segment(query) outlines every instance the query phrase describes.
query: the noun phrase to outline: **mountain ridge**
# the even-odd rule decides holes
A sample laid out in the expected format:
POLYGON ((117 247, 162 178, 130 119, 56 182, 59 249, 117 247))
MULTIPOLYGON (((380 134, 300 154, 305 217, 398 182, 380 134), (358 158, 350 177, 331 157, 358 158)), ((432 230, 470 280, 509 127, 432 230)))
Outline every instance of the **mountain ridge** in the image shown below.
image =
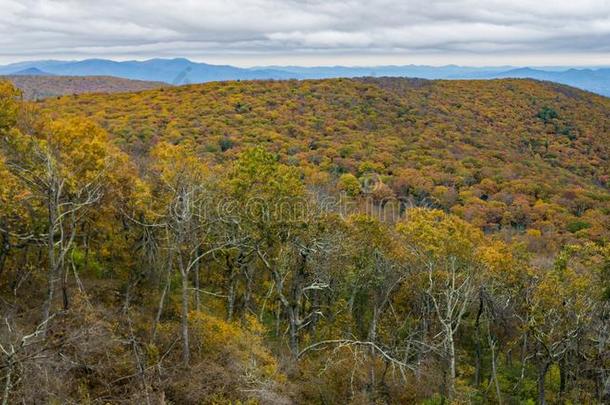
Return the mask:
POLYGON ((134 92, 155 89, 171 86, 166 83, 150 81, 134 80, 110 76, 60 76, 49 74, 43 72, 37 73, 30 68, 20 74, 16 73, 12 75, 0 76, 0 80, 6 79, 22 91, 23 97, 27 100, 39 100, 51 97, 57 97, 67 95, 73 95, 89 93, 103 93, 134 92))
POLYGON ((43 71, 38 68, 34 67, 30 67, 16 72, 11 75, 16 76, 54 76, 54 75, 43 71))
POLYGON ((344 66, 314 66, 310 67, 273 65, 244 68, 227 65, 217 65, 191 61, 185 58, 164 59, 158 58, 141 61, 136 60, 118 61, 97 58, 75 61, 46 60, 16 63, 0 67, 0 75, 14 75, 34 68, 38 75, 79 76, 112 76, 127 79, 160 82, 176 85, 217 81, 244 80, 267 80, 347 78, 362 77, 407 77, 429 79, 477 79, 528 78, 550 81, 575 87, 610 97, 610 68, 545 67, 541 68, 506 66, 491 66, 475 67, 452 65, 436 66, 416 65, 344 66))

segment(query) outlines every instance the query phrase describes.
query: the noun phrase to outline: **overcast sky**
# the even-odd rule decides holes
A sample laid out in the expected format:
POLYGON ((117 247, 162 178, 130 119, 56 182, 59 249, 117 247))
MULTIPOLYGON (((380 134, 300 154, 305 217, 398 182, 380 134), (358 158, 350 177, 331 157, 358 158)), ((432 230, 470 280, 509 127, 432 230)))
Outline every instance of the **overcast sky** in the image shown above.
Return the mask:
POLYGON ((175 0, 171 1, 107 0, 0 0, 0 63, 37 59, 80 59, 96 57, 122 60, 158 57, 186 57, 193 60, 246 66, 280 64, 321 65, 429 64, 494 65, 610 65, 610 0, 326 0, 175 0))

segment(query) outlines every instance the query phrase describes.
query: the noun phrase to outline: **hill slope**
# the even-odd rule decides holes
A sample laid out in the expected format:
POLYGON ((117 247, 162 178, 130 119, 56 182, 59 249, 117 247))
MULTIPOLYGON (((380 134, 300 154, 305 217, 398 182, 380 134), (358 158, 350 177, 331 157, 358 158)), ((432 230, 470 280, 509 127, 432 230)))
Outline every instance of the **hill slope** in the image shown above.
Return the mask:
POLYGON ((168 86, 167 84, 158 82, 151 82, 125 79, 116 77, 102 76, 91 76, 87 77, 69 76, 57 76, 47 75, 42 72, 35 75, 31 70, 27 70, 31 73, 16 74, 5 77, 17 87, 22 90, 25 98, 30 100, 34 100, 65 95, 81 94, 86 93, 110 93, 139 91, 151 89, 155 89, 168 86))
POLYGON ((371 171, 378 173, 394 195, 451 210, 486 230, 512 232, 534 227, 551 238, 558 232, 563 234, 572 223, 583 222, 590 237, 597 238, 607 233, 610 192, 610 99, 560 85, 526 80, 462 81, 430 81, 386 78, 382 79, 220 83, 187 86, 127 94, 68 97, 46 102, 45 107, 58 114, 92 116, 117 137, 124 148, 134 153, 144 153, 158 140, 193 139, 201 155, 207 155, 219 161, 229 160, 245 146, 262 145, 279 154, 282 160, 310 172, 320 172, 334 181, 346 172, 361 178, 371 171))

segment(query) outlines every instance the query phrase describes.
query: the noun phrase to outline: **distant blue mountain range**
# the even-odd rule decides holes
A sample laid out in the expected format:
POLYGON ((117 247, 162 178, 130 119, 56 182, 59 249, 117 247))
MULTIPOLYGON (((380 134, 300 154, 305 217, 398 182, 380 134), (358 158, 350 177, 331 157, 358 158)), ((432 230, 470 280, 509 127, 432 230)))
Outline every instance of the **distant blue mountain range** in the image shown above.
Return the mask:
POLYGON ((46 72, 43 71, 35 67, 30 67, 25 69, 17 71, 11 74, 11 75, 16 76, 46 76, 53 75, 53 74, 46 72))
POLYGON ((160 81, 176 85, 214 81, 270 79, 312 79, 371 76, 412 77, 428 79, 484 79, 507 78, 529 78, 551 81, 569 85, 610 97, 610 68, 588 69, 578 69, 566 67, 555 67, 536 69, 507 66, 495 67, 466 67, 451 65, 438 67, 418 65, 357 67, 332 66, 328 67, 270 66, 250 68, 242 68, 226 65, 215 65, 194 62, 183 58, 175 59, 154 59, 143 61, 124 61, 120 62, 102 59, 91 59, 79 61, 63 61, 51 60, 24 62, 0 66, 0 75, 16 75, 112 76, 130 79, 153 81, 160 81))

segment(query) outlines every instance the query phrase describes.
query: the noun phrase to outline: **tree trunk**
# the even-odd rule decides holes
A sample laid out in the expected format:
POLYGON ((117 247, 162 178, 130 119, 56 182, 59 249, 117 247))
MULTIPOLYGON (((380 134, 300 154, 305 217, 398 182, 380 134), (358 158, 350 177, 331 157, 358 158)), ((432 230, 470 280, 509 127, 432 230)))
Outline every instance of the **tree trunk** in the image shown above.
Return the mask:
POLYGON ((4 388, 3 393, 2 405, 7 405, 9 404, 9 400, 10 392, 12 385, 13 362, 12 355, 8 360, 7 365, 7 369, 5 377, 5 384, 4 388))
POLYGON ((490 329, 488 321, 488 326, 487 330, 488 334, 488 342, 491 352, 492 377, 493 379, 496 391, 497 403, 500 405, 502 404, 502 400, 500 387, 497 374, 496 351, 496 342, 492 338, 490 329))
MULTIPOLYGON (((290 346, 293 357, 296 361, 299 349, 298 347, 299 343, 298 335, 302 320, 300 310, 301 310, 303 291, 303 285, 305 278, 305 274, 307 259, 307 255, 302 253, 300 255, 300 262, 293 278, 290 290, 290 302, 288 302, 283 299, 284 304, 288 306, 288 311, 290 326, 289 325, 290 337, 290 346)), ((281 286, 281 281, 276 276, 276 283, 278 283, 278 287, 281 286)))
POLYGON ((229 282, 229 288, 227 296, 227 319, 230 323, 233 319, 235 302, 236 279, 232 276, 229 282))
POLYGON ((2 232, 2 237, 0 240, 0 276, 3 273, 7 257, 11 247, 10 242, 9 236, 4 232, 2 232))
POLYGON ((183 363, 186 367, 190 360, 189 334, 188 327, 188 303, 189 299, 188 292, 188 275, 182 265, 181 266, 182 292, 182 306, 181 327, 181 331, 183 343, 183 352, 182 357, 183 363))
POLYGON ((235 265, 227 253, 226 261, 228 282, 227 301, 227 321, 231 322, 233 318, 234 310, 235 299, 236 289, 236 279, 235 265))
POLYGON ((55 290, 55 283, 57 267, 57 261, 55 249, 55 240, 54 236, 55 232, 56 216, 55 203, 54 205, 55 197, 53 191, 50 189, 48 197, 48 219, 49 223, 48 227, 47 244, 48 266, 47 273, 47 295, 43 307, 43 320, 44 324, 43 329, 43 336, 46 336, 48 328, 48 321, 50 316, 50 312, 55 290))
POLYGON ((290 347, 292 356, 296 360, 299 351, 298 332, 298 309, 294 306, 288 307, 289 323, 289 333, 290 337, 289 342, 290 347))
MULTIPOLYGON (((370 358, 369 360, 370 364, 369 373, 369 383, 371 394, 375 393, 376 382, 375 363, 375 347, 371 346, 369 354, 370 358)), ((375 343, 376 339, 376 332, 378 320, 378 309, 377 305, 374 305, 372 318, 371 323, 369 328, 368 337, 369 342, 375 343)))
POLYGON ((563 399, 566 389, 566 382, 567 378, 566 373, 566 362, 565 358, 562 358, 559 363, 560 380, 560 384, 559 391, 560 399, 563 399))
POLYGON ((68 311, 69 307, 69 301, 68 280, 68 273, 65 268, 65 266, 61 266, 61 283, 62 295, 63 309, 68 311))
POLYGON ((548 368, 550 364, 546 360, 542 360, 539 366, 538 387, 538 405, 546 405, 545 392, 545 379, 548 368))
POLYGON ((311 295, 312 297, 311 311, 313 312, 311 323, 310 321, 309 329, 312 334, 315 335, 317 328, 318 323, 320 318, 318 314, 320 311, 320 296, 319 292, 314 290, 311 295))
POLYGON ((483 301, 482 296, 483 295, 479 294, 479 305, 475 322, 475 386, 480 388, 481 380, 481 359, 482 355, 481 351, 480 326, 480 319, 482 314, 483 308, 483 301))
POLYGON ((526 363, 527 355, 528 337, 528 333, 526 330, 523 335, 523 340, 521 350, 520 358, 521 366, 519 383, 522 383, 524 379, 525 375, 526 363))
POLYGON ((275 336, 276 338, 280 336, 280 324, 281 318, 282 306, 280 300, 276 303, 275 316, 276 314, 275 325, 275 336))
POLYGON ((248 312, 254 312, 254 307, 252 303, 253 287, 253 276, 252 272, 251 267, 248 263, 241 263, 242 272, 245 277, 246 286, 245 284, 244 302, 243 315, 248 312))
POLYGON ((452 326, 448 324, 447 340, 449 371, 449 381, 447 385, 448 391, 448 396, 451 400, 454 396, 455 392, 456 366, 455 351, 455 346, 453 334, 452 329, 451 331, 452 326))
POLYGON ((153 322, 151 333, 151 342, 155 340, 156 336, 157 325, 160 321, 163 312, 165 299, 170 287, 171 281, 171 277, 172 261, 171 254, 168 260, 167 273, 166 280, 159 302, 155 318, 153 322))
MULTIPOLYGON (((200 290, 200 261, 197 261, 194 269, 194 273, 195 295, 195 308, 198 313, 201 309, 200 290)), ((201 254, 199 250, 197 250, 197 257, 201 254)))
POLYGON ((89 241, 90 237, 90 227, 89 225, 85 225, 83 230, 84 234, 83 241, 85 254, 84 252, 84 269, 88 269, 89 267, 89 261, 90 245, 89 241))

